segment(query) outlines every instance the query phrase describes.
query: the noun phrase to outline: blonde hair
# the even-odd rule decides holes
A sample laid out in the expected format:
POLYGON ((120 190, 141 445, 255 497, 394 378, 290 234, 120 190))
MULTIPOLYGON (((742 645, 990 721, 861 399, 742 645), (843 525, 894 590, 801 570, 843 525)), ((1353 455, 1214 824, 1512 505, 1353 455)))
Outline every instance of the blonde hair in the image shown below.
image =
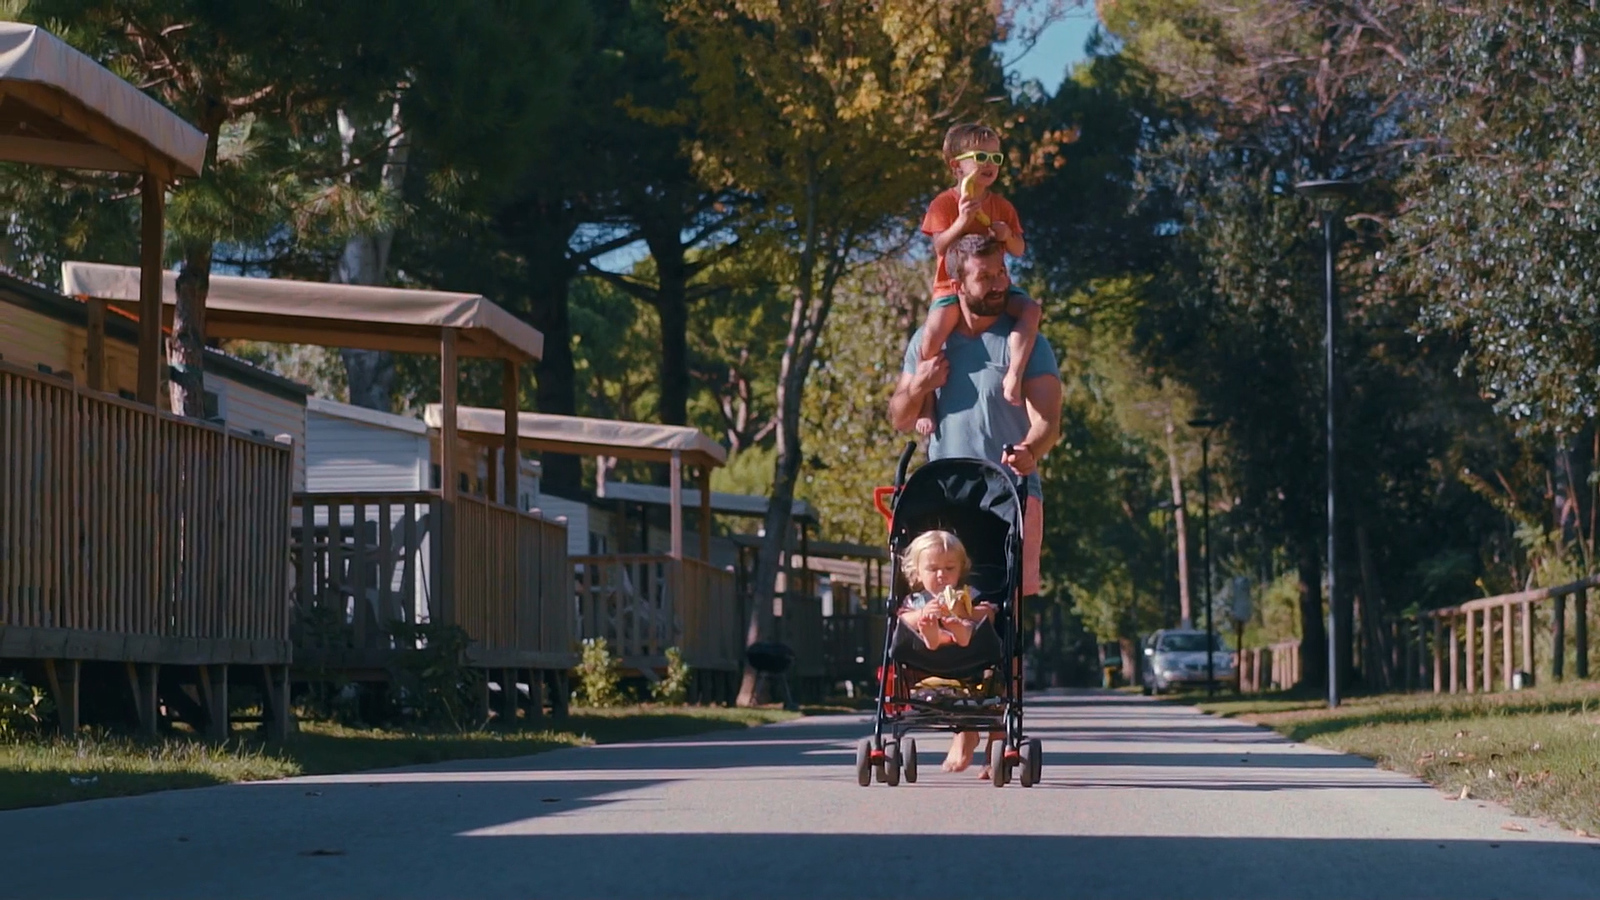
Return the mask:
POLYGON ((902 560, 902 571, 910 584, 919 585, 917 570, 922 555, 930 550, 953 553, 958 559, 959 572, 958 580, 964 579, 970 567, 970 561, 963 545, 957 536, 951 532, 939 530, 930 530, 918 535, 907 548, 902 560))

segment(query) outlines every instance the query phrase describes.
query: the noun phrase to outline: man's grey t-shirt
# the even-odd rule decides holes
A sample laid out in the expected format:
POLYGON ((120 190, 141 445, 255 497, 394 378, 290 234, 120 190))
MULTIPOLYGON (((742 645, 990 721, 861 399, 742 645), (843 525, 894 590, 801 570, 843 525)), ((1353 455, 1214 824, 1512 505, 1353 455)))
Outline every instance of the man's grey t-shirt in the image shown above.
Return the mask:
MULTIPOLYGON (((929 447, 929 458, 976 457, 1000 463, 1005 445, 1021 442, 1030 430, 1026 406, 1014 406, 1005 400, 1002 387, 1010 356, 1007 340, 1017 321, 1005 313, 984 333, 972 338, 953 331, 943 349, 950 368, 946 384, 936 392, 935 415, 937 426, 929 447)), ((1024 373, 1024 380, 1043 375, 1060 376, 1058 362, 1050 343, 1041 335, 1037 336, 1024 373)), ((917 329, 905 351, 903 372, 914 373, 918 362, 923 330, 917 329)), ((1027 477, 1028 494, 1042 498, 1038 475, 1027 477)))

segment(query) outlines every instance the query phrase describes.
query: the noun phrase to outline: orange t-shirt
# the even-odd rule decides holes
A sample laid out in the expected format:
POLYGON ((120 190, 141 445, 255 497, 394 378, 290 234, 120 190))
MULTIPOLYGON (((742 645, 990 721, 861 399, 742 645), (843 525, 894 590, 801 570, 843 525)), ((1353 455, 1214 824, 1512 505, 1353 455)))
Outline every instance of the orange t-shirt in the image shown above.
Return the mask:
MULTIPOLYGON (((959 188, 953 187, 936 196, 927 209, 920 230, 931 237, 946 231, 959 217, 959 188)), ((993 191, 988 191, 980 202, 980 208, 994 222, 1005 222, 1014 234, 1020 236, 1023 232, 1016 210, 1011 203, 993 191)), ((950 278, 946 269, 944 257, 939 255, 932 296, 936 298, 956 294, 956 281, 950 278)))

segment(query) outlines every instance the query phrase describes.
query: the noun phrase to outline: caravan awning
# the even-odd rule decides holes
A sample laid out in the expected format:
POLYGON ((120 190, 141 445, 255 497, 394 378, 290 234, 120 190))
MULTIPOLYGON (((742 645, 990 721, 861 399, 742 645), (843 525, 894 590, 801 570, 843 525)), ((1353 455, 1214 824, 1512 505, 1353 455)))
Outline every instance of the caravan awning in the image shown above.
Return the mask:
MULTIPOLYGON (((712 467, 724 465, 727 451, 697 428, 526 412, 518 415, 519 445, 525 450, 585 456, 611 456, 626 459, 669 463, 676 451, 684 464, 712 467)), ((505 416, 501 410, 464 406, 458 408, 457 427, 460 437, 471 440, 498 444, 505 431, 505 416)), ((428 404, 424 419, 431 428, 441 428, 442 416, 439 404, 428 404)))
POLYGON ((163 182, 200 173, 206 150, 206 136, 169 109, 82 53, 37 26, 0 21, 0 160, 64 168, 154 173, 163 182))
MULTIPOLYGON (((666 486, 608 481, 597 489, 597 497, 647 505, 668 506, 671 501, 671 490, 666 486)), ((769 498, 753 495, 711 492, 709 508, 712 513, 749 517, 761 517, 767 515, 769 498)), ((815 509, 805 500, 793 500, 791 510, 792 519, 817 523, 815 509)), ((686 488, 683 493, 683 503, 689 506, 701 505, 700 491, 686 488)))
MULTIPOLYGON (((519 363, 542 358, 543 337, 540 332, 486 298, 473 294, 274 279, 211 275, 206 304, 207 337, 318 345, 422 354, 439 354, 441 329, 454 329, 458 334, 457 351, 461 356, 511 359, 519 363)), ((64 294, 101 299, 136 312, 140 271, 133 267, 68 261, 62 265, 64 294)), ((162 297, 167 320, 176 301, 176 272, 162 272, 162 297)))

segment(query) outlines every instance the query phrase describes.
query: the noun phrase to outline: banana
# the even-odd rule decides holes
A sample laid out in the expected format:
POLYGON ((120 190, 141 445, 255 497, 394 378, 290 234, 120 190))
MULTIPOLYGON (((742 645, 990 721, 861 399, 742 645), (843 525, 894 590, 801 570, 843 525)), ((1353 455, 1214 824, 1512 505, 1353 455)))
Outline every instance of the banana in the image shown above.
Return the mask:
MULTIPOLYGON (((963 177, 960 183, 961 196, 965 198, 975 197, 976 191, 975 178, 977 173, 976 169, 963 177)), ((977 214, 977 221, 983 226, 988 228, 991 224, 991 218, 980 209, 977 214)))

